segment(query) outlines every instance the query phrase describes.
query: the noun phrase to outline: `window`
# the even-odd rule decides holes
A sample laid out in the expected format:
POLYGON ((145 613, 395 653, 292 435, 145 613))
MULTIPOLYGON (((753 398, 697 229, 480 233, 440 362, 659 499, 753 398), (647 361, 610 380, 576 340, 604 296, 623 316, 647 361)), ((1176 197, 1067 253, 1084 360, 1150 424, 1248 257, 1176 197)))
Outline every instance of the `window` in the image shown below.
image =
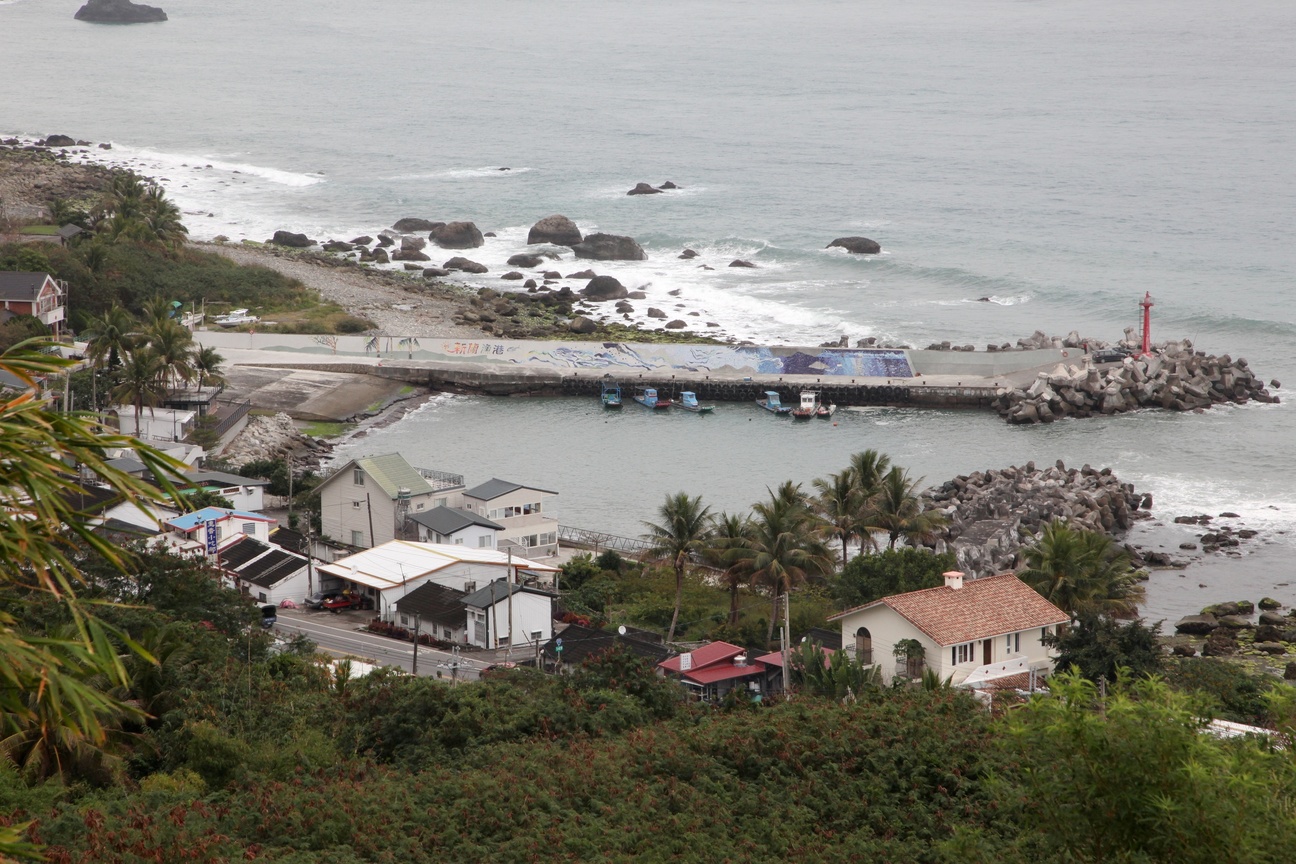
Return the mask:
POLYGON ((248 522, 242 523, 242 531, 245 535, 252 536, 255 532, 256 523, 248 522))
POLYGON ((258 601, 263 603, 266 602, 266 594, 263 592, 258 592, 258 601))
POLYGON ((361 486, 365 486, 365 473, 363 469, 359 467, 353 468, 353 481, 354 485, 361 486))
MULTIPOLYGON (((471 593, 477 591, 477 586, 475 581, 470 582, 465 582, 463 589, 466 593, 471 593)), ((484 620, 484 615, 481 613, 477 613, 477 617, 481 620, 484 620)))
POLYGON ((490 548, 491 544, 491 535, 483 535, 478 538, 478 548, 490 548))
POLYGON ((355 546, 359 546, 363 545, 364 539, 364 535, 362 531, 358 530, 351 530, 351 545, 355 546))
POLYGON ((539 642, 542 638, 542 631, 533 631, 531 634, 531 642, 539 642))
POLYGON ((359 501, 360 500, 356 500, 352 502, 353 509, 357 510, 361 508, 363 502, 359 501))
POLYGON ((448 502, 448 498, 444 497, 434 499, 434 505, 437 507, 443 507, 447 506, 448 502))
POLYGON ((1020 653, 1020 633, 1013 633, 1006 636, 1006 651, 1009 653, 1020 653))
POLYGON ((423 510, 425 506, 425 504, 421 502, 416 504, 416 510, 423 510))
POLYGON ((453 631, 447 627, 443 629, 443 638, 447 641, 453 641, 453 631))
POLYGON ((959 645, 953 646, 951 650, 952 663, 956 664, 960 663, 971 662, 974 658, 974 643, 966 643, 959 645))
POLYGON ((463 538, 461 537, 458 537, 454 538, 454 545, 463 545, 463 538))
POLYGON ((408 626, 409 624, 408 616, 403 613, 400 616, 400 621, 403 626, 408 626))
POLYGON ((1041 630, 1041 641, 1045 638, 1049 636, 1051 632, 1051 627, 1042 627, 1041 630))

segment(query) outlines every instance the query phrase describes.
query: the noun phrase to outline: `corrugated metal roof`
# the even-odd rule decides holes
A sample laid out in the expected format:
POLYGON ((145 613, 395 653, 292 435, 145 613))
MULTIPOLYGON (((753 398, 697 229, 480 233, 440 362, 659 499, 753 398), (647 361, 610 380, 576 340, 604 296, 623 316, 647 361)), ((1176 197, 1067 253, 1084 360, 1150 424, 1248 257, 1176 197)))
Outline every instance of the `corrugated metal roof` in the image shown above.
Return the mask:
MULTIPOLYGON (((318 567, 321 572, 382 590, 398 586, 460 562, 499 566, 501 575, 509 560, 507 553, 489 549, 475 549, 456 545, 394 540, 318 567)), ((560 568, 514 556, 511 563, 518 571, 541 573, 559 572, 560 568)))
POLYGON ((13 271, 0 271, 0 300, 23 301, 33 301, 49 276, 45 273, 37 273, 13 271))
POLYGON ((496 478, 492 479, 468 490, 464 494, 475 499, 489 501, 520 489, 527 489, 548 494, 559 494, 553 491, 538 488, 496 478))
POLYGON ((431 510, 410 514, 410 519, 444 536, 450 535, 467 527, 475 525, 495 530, 504 530, 502 526, 484 517, 461 509, 439 506, 431 510))
POLYGON ((356 464, 365 470, 391 499, 396 499, 401 488, 409 489, 411 495, 426 495, 434 491, 431 485, 398 453, 364 457, 356 460, 356 464))

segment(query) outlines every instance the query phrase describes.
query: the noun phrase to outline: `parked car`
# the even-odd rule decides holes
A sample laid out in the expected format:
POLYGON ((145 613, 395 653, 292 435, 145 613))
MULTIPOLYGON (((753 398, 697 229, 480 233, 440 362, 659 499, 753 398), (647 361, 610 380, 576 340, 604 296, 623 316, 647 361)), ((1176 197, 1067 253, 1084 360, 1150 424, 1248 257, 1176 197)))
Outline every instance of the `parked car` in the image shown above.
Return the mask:
POLYGON ((269 604, 260 607, 262 617, 261 622, 261 626, 266 629, 272 628, 277 622, 277 609, 275 605, 269 604))
POLYGON ((308 609, 317 610, 323 608, 324 600, 337 595, 333 593, 327 594, 319 591, 315 591, 304 599, 304 606, 308 609))
POLYGON ((1121 362, 1132 353, 1124 349, 1116 348, 1095 350, 1090 356, 1092 363, 1100 363, 1121 362))
POLYGON ((372 608, 372 603, 369 598, 359 594, 346 592, 324 598, 321 607, 335 613, 345 609, 363 609, 372 608))

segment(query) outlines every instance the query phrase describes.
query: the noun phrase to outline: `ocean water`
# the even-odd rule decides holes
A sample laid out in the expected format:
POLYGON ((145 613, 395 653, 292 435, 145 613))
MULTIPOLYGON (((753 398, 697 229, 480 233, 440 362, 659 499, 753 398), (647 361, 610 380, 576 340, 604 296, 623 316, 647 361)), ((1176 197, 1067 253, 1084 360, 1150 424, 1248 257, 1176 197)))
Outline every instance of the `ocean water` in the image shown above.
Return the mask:
MULTIPOLYGON (((186 213, 193 236, 263 239, 280 227, 324 238, 371 234, 403 216, 470 220, 499 236, 469 255, 491 266, 490 285, 537 218, 563 212, 583 228, 635 236, 649 261, 598 265, 676 316, 695 310, 728 336, 809 345, 844 334, 909 342, 1001 343, 1041 330, 1114 339, 1137 320, 1139 298, 1152 292, 1155 336, 1193 338, 1201 350, 1245 356, 1263 377, 1296 382, 1296 257, 1290 237, 1296 205, 1296 62, 1296 5, 1278 0, 1168 2, 994 0, 973 4, 939 0, 867 5, 836 0, 621 4, 568 0, 458 4, 169 0, 165 24, 105 28, 72 20, 79 0, 0 1, 0 132, 35 136, 58 132, 114 145, 84 157, 131 165, 161 180, 186 213), (880 241, 884 254, 865 258, 822 248, 835 237, 858 233, 880 241), (633 184, 671 180, 683 191, 627 198, 633 184), (756 270, 727 267, 736 257, 758 264, 756 270), (691 262, 676 257, 687 246, 702 254, 691 262)), ((465 400, 437 406, 366 441, 365 447, 399 443, 415 460, 475 476, 515 471, 564 491, 570 521, 629 531, 665 491, 714 489, 726 508, 750 500, 766 477, 805 479, 837 468, 852 449, 886 443, 915 473, 933 478, 1032 458, 1109 464, 1182 512, 1236 511, 1262 523, 1287 553, 1296 517, 1293 413, 1289 403, 1180 416, 1149 414, 1015 431, 991 416, 925 414, 892 428, 851 416, 812 444, 734 416, 672 439, 677 419, 586 417, 577 405, 465 400), (550 454, 541 442, 588 444, 550 454)))

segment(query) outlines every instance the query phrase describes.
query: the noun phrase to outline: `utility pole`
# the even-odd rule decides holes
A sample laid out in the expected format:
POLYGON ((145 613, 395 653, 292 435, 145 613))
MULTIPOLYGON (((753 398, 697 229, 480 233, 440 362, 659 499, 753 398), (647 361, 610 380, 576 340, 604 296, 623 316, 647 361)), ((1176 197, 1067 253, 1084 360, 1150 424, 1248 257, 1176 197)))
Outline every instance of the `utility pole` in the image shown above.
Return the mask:
POLYGON ((370 549, 376 545, 374 532, 372 510, 370 493, 366 492, 366 504, 368 515, 370 549))
POLYGON ((513 594, 513 577, 514 571, 512 563, 512 549, 510 545, 508 552, 507 575, 506 573, 507 583, 509 641, 506 651, 506 663, 511 659, 511 648, 514 641, 513 594))
POLYGON ((789 647, 790 635, 790 591, 784 591, 784 618, 782 644, 782 656, 785 699, 790 699, 791 693, 790 651, 789 647))
POLYGON ((287 467, 288 481, 288 511, 289 521, 291 524, 293 512, 293 468, 293 455, 291 452, 286 455, 285 459, 287 467))
POLYGON ((412 675, 418 676, 418 653, 420 629, 421 618, 421 614, 416 612, 415 616, 414 639, 412 666, 412 675))

